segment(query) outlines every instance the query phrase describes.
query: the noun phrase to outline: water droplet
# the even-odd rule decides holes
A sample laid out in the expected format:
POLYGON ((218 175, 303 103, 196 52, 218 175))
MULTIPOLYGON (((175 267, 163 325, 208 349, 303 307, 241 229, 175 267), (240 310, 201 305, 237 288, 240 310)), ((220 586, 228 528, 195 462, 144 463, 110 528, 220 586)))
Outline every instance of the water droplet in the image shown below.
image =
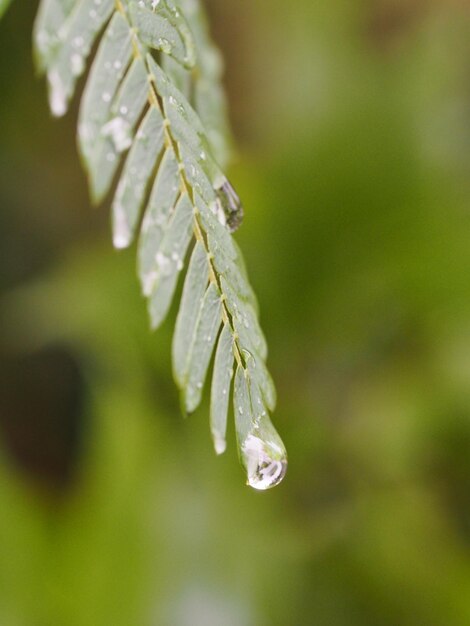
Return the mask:
POLYGON ((123 117, 115 117, 103 126, 101 133, 104 137, 110 137, 114 144, 116 151, 120 153, 126 150, 132 144, 131 129, 130 125, 123 117))
POLYGON ((172 270, 172 264, 170 260, 166 255, 161 252, 158 252, 155 258, 158 268, 162 276, 167 276, 171 274, 172 270))
POLYGON ((165 54, 170 54, 172 50, 173 47, 169 40, 165 39, 167 38, 160 37, 157 41, 157 45, 158 49, 162 50, 165 54))
POLYGON ((243 219, 244 213, 243 207, 239 198, 232 186, 225 177, 222 184, 218 187, 215 190, 217 198, 216 202, 217 212, 222 211, 225 217, 225 221, 231 233, 239 228, 243 219))
POLYGON ((286 473, 288 464, 285 449, 279 444, 272 441, 266 441, 255 435, 249 434, 242 446, 241 451, 243 460, 247 473, 247 484, 257 490, 265 490, 273 487, 279 484, 283 479, 286 473))

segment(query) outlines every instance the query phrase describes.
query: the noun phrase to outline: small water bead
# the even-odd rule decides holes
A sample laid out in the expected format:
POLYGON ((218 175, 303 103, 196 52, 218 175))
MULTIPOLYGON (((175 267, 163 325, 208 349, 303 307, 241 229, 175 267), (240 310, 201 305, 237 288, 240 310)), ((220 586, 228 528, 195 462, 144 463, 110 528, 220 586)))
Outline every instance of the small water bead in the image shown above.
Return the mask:
POLYGON ((161 252, 158 252, 155 258, 157 266, 161 275, 166 276, 170 275, 172 271, 172 265, 170 259, 166 255, 161 252))
POLYGON ((182 116, 186 117, 186 112, 184 107, 182 103, 177 100, 174 96, 170 96, 169 98, 169 102, 182 116))
POLYGON ((159 38, 157 41, 157 47, 161 50, 166 54, 170 54, 173 48, 173 46, 170 41, 165 38, 159 38))
POLYGON ((285 449, 278 444, 272 441, 266 441, 253 434, 249 434, 242 446, 241 452, 247 473, 247 484, 257 490, 266 490, 279 484, 283 479, 287 471, 288 464, 285 449))
POLYGON ((244 214, 243 207, 239 197, 230 183, 226 178, 224 178, 222 184, 215 189, 217 199, 215 203, 217 213, 223 212, 228 227, 231 233, 238 229, 242 222, 244 214))
POLYGON ((131 129, 130 125, 124 118, 117 116, 104 125, 101 132, 102 136, 106 137, 110 137, 117 152, 121 153, 131 146, 132 142, 131 129))
POLYGON ((179 272, 183 269, 184 265, 183 261, 182 260, 177 253, 173 252, 171 256, 173 262, 175 263, 177 271, 179 272))

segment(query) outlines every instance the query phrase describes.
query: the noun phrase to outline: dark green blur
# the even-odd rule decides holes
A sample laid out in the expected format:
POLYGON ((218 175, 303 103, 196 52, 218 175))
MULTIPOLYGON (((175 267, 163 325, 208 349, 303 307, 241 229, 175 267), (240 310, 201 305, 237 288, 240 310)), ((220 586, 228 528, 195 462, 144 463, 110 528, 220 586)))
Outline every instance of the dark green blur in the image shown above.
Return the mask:
POLYGON ((230 176, 245 204, 245 222, 237 235, 259 300, 279 401, 273 420, 288 447, 290 467, 283 485, 260 494, 245 487, 231 425, 227 454, 217 459, 210 440, 207 404, 184 421, 169 362, 174 313, 159 332, 151 335, 135 272, 135 249, 120 254, 112 249, 107 206, 91 209, 74 142, 77 105, 65 120, 51 120, 43 82, 34 76, 30 40, 36 2, 15 0, 0 24, 0 253, 1 257, 0 460, 0 626, 469 626, 470 611, 470 8, 458 0, 267 1, 209 0, 215 35, 227 61, 226 80, 238 152, 230 176))

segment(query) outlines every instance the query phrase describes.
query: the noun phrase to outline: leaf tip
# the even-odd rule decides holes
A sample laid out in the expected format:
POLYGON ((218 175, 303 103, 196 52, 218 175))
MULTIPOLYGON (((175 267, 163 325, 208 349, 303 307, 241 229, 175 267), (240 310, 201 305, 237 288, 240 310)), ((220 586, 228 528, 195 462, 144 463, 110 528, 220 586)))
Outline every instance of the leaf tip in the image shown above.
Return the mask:
POLYGON ((226 450, 227 446, 225 438, 218 433, 217 432, 213 432, 213 443, 215 451, 218 456, 222 455, 226 450))

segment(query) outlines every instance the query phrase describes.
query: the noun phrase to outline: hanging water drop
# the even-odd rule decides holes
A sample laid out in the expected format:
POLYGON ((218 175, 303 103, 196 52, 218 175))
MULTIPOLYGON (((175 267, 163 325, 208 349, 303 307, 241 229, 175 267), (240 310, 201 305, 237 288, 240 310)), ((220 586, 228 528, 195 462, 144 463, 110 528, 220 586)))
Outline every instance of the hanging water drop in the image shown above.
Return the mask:
POLYGON ((257 490, 266 490, 279 484, 283 479, 286 473, 288 464, 286 452, 284 446, 277 442, 263 439, 251 433, 246 439, 241 448, 242 457, 247 473, 247 484, 257 490))
POLYGON ((236 231, 242 223, 244 212, 242 204, 239 197, 228 180, 224 177, 223 181, 220 186, 216 187, 215 190, 217 198, 216 203, 216 212, 223 212, 227 226, 231 232, 236 231))

